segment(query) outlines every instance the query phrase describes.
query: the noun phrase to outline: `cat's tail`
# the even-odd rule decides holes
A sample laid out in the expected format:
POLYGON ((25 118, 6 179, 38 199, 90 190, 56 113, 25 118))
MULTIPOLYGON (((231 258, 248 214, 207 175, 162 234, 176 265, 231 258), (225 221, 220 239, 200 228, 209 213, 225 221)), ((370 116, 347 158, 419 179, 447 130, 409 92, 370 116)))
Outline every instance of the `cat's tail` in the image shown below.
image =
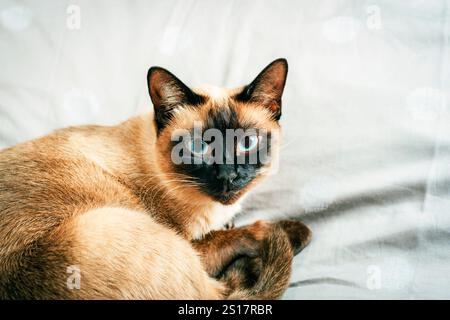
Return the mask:
MULTIPOLYGON (((260 267, 259 274, 252 284, 244 288, 240 288, 232 292, 227 298, 230 299, 261 299, 266 300, 279 299, 288 286, 291 273, 291 269, 293 257, 297 253, 308 244, 311 238, 311 233, 309 229, 300 222, 292 222, 296 224, 301 224, 294 228, 291 228, 281 222, 271 226, 272 230, 266 238, 262 240, 262 245, 259 264, 260 267), (304 239, 300 244, 298 238, 304 239), (302 230, 300 233, 298 226, 302 230)), ((248 262, 244 264, 248 267, 248 262)))

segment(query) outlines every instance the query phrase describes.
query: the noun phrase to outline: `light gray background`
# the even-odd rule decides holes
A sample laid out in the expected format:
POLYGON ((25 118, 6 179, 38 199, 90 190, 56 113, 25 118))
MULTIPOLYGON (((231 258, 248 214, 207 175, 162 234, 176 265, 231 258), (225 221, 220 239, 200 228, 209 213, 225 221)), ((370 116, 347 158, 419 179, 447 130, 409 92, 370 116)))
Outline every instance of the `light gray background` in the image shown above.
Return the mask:
POLYGON ((6 147, 50 132, 54 129, 70 125, 94 123, 115 124, 137 113, 151 109, 145 79, 148 68, 153 65, 165 66, 190 85, 209 84, 231 86, 247 83, 269 62, 278 57, 286 57, 291 65, 284 99, 283 124, 285 140, 279 172, 264 183, 248 199, 240 224, 259 218, 299 217, 309 224, 315 233, 313 243, 295 259, 292 286, 285 294, 286 299, 379 299, 450 298, 450 2, 445 0, 301 1, 55 1, 12 1, 0 0, 0 147, 6 147), (72 3, 80 9, 80 29, 74 29, 72 3))

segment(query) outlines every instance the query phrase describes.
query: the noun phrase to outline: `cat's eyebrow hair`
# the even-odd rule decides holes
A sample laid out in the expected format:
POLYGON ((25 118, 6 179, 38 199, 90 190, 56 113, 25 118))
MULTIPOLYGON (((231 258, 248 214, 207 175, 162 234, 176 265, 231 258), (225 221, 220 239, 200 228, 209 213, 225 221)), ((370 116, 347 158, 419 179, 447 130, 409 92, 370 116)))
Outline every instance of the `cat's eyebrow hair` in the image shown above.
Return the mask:
POLYGON ((234 108, 230 106, 222 107, 211 109, 208 112, 207 117, 205 123, 206 128, 215 128, 223 131, 230 128, 235 128, 240 126, 237 114, 234 108))
POLYGON ((214 128, 219 130, 225 132, 226 129, 257 129, 259 124, 246 121, 241 121, 238 116, 237 112, 233 106, 228 106, 226 107, 221 107, 209 110, 207 117, 205 121, 205 130, 207 129, 214 128))

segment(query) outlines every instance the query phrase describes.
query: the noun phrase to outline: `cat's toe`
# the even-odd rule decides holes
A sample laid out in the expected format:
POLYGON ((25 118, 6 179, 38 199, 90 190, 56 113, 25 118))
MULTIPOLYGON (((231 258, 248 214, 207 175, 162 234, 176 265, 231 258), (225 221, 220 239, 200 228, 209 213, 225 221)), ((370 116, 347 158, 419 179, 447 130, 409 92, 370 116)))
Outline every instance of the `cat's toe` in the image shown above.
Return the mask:
POLYGON ((235 227, 235 225, 234 220, 232 220, 230 221, 224 225, 224 229, 227 230, 234 229, 235 227))

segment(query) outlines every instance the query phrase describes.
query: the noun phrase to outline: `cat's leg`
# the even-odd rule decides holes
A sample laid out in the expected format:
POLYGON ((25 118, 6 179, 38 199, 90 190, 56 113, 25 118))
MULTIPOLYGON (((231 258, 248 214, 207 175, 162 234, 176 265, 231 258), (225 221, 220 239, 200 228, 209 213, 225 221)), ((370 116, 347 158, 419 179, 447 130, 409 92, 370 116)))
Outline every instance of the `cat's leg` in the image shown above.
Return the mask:
POLYGON ((243 227, 224 230, 213 231, 208 234, 202 239, 193 241, 192 245, 196 251, 200 254, 204 266, 209 275, 213 277, 218 277, 225 268, 237 258, 245 256, 254 257, 258 256, 260 247, 260 241, 269 231, 268 227, 270 223, 265 221, 259 221, 251 225, 243 227))
POLYGON ((199 252, 206 270, 211 276, 216 277, 231 263, 238 258, 243 257, 253 258, 258 256, 261 249, 261 240, 267 237, 269 233, 273 231, 272 225, 278 225, 287 233, 295 254, 301 251, 310 241, 312 234, 310 230, 306 225, 299 221, 291 220, 283 220, 276 222, 261 221, 261 220, 250 225, 242 227, 224 230, 213 231, 208 234, 201 240, 196 240, 192 242, 193 247, 199 252))
MULTIPOLYGON (((263 258, 265 251, 266 255, 270 250, 268 242, 261 241, 260 253, 257 257, 247 256, 243 256, 233 261, 220 275, 219 279, 227 284, 227 288, 232 291, 241 290, 245 289, 250 291, 252 287, 254 287, 263 272, 265 265, 263 258)), ((300 221, 286 220, 282 220, 274 224, 282 228, 283 232, 287 234, 294 256, 300 252, 304 248, 308 245, 312 237, 312 233, 309 228, 300 221)))
MULTIPOLYGON (((214 231, 207 235, 203 239, 194 241, 193 246, 200 254, 206 270, 211 276, 218 278, 226 282, 230 291, 237 290, 250 289, 256 284, 263 273, 264 268, 268 267, 272 268, 275 266, 265 266, 263 256, 269 254, 276 254, 280 256, 286 256, 286 261, 281 261, 280 268, 284 267, 287 262, 296 254, 302 250, 310 241, 312 233, 308 227, 299 221, 287 220, 277 222, 273 223, 265 221, 260 221, 248 226, 227 230, 214 231), (281 244, 279 248, 273 248, 273 238, 277 242, 283 242, 282 238, 286 237, 290 244, 289 248, 284 248, 281 244)), ((274 289, 279 290, 280 286, 278 286, 274 289)))
POLYGON ((224 297, 224 285, 207 274, 198 255, 187 241, 173 231, 157 223, 145 213, 121 208, 99 208, 71 218, 45 239, 31 246, 29 251, 22 254, 21 268, 9 275, 8 283, 10 291, 0 292, 3 297, 25 299, 202 299, 219 299, 224 297))

